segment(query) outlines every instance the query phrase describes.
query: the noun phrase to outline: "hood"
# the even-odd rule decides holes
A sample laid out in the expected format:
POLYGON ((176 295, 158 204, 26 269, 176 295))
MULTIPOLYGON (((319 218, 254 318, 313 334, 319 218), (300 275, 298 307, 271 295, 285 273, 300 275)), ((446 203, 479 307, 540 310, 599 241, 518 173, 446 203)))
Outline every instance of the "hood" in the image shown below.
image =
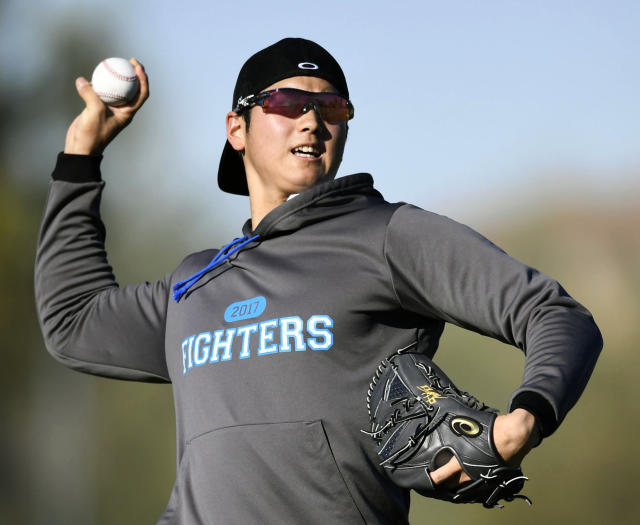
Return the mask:
POLYGON ((382 195, 373 188, 373 177, 367 173, 360 173, 343 177, 317 185, 300 193, 274 209, 265 216, 255 230, 251 230, 251 219, 243 225, 243 234, 249 237, 257 235, 263 240, 292 232, 311 224, 365 208, 371 200, 382 200, 382 195))
POLYGON ((186 279, 175 284, 173 288, 173 298, 177 302, 204 276, 243 249, 266 240, 298 230, 308 225, 363 209, 373 200, 382 200, 382 195, 374 189, 372 176, 363 172, 319 184, 301 193, 277 207, 264 217, 256 229, 252 232, 250 219, 243 225, 243 237, 235 239, 222 248, 206 266, 186 279))

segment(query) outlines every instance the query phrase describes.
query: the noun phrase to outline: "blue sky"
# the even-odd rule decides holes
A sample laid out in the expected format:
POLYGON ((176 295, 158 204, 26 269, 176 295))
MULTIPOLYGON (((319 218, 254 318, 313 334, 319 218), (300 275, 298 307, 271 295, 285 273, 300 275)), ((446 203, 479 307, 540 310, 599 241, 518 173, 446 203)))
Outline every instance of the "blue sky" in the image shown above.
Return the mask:
MULTIPOLYGON (((554 194, 560 199, 588 195, 616 199, 637 195, 640 163, 640 69, 637 62, 640 50, 640 3, 632 1, 461 1, 353 2, 328 0, 320 3, 236 1, 150 2, 55 0, 23 3, 13 0, 6 3, 0 27, 3 63, 21 82, 29 82, 29 71, 52 59, 45 53, 50 21, 73 17, 113 35, 116 45, 104 53, 109 56, 136 56, 145 64, 151 80, 152 97, 133 123, 107 151, 104 170, 136 172, 135 184, 145 188, 152 184, 157 197, 187 203, 190 210, 222 209, 227 230, 233 234, 248 214, 246 199, 220 194, 214 181, 224 137, 224 115, 228 111, 237 72, 247 56, 285 36, 303 36, 317 41, 333 53, 345 70, 356 112, 340 174, 371 171, 378 187, 391 201, 404 200, 464 220, 517 212, 524 202, 554 194)), ((63 141, 63 135, 42 158, 53 157, 63 141)), ((111 177, 120 185, 119 174, 111 177)))

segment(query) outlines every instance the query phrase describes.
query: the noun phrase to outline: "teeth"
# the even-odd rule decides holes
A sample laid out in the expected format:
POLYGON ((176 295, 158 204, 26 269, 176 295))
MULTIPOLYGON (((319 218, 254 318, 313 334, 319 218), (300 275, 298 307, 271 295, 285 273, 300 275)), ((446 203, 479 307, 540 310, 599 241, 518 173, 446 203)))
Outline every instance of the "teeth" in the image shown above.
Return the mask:
POLYGON ((294 152, 305 153, 303 154, 319 155, 319 152, 317 148, 313 146, 302 146, 294 148, 294 152))

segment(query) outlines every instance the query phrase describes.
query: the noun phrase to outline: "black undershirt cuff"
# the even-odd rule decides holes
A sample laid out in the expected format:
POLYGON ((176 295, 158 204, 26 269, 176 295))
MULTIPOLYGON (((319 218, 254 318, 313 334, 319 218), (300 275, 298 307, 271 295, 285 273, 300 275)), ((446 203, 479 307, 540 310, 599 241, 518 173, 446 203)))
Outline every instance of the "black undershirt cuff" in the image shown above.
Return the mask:
POLYGON ((100 164, 102 160, 102 155, 86 155, 66 154, 61 151, 58 155, 56 165, 52 174, 52 180, 81 183, 86 182, 101 182, 100 164))
POLYGON ((523 391, 516 396, 511 403, 510 408, 510 412, 518 408, 522 408, 533 414, 540 429, 542 438, 550 436, 557 428, 558 424, 554 410, 550 403, 541 395, 532 391, 523 391))

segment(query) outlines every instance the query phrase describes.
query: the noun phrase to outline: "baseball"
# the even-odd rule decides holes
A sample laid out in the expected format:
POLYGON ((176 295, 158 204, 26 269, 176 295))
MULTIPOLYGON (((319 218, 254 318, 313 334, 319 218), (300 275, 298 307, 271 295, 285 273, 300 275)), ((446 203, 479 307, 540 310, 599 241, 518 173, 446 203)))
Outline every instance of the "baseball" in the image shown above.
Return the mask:
POLYGON ((121 58, 107 58, 98 64, 98 66, 94 69, 91 81, 92 87, 101 100, 107 104, 113 106, 117 106, 125 104, 134 98, 138 90, 138 80, 133 66, 128 60, 121 58))

